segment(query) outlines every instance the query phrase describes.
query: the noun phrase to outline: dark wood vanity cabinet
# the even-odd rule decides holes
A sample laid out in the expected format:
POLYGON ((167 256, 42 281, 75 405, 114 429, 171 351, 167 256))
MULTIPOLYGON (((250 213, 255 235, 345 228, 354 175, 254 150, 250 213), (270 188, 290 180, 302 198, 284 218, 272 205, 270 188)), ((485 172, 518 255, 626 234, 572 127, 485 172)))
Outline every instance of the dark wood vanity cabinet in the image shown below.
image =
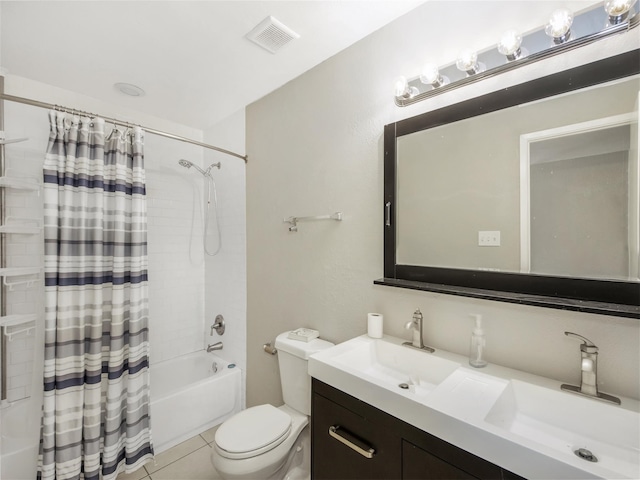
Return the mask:
POLYGON ((354 411, 315 392, 312 403, 312 479, 390 479, 401 478, 401 451, 397 447, 399 440, 389 433, 391 425, 385 424, 384 420, 369 414, 377 412, 354 411), (340 426, 337 435, 344 436, 367 451, 366 444, 376 449, 371 459, 367 458, 330 435, 329 430, 333 426, 340 426))
POLYGON ((518 476, 427 433, 320 381, 313 379, 311 427, 312 448, 311 459, 311 479, 316 480, 376 479, 449 480, 484 479, 508 480, 524 480, 518 476))

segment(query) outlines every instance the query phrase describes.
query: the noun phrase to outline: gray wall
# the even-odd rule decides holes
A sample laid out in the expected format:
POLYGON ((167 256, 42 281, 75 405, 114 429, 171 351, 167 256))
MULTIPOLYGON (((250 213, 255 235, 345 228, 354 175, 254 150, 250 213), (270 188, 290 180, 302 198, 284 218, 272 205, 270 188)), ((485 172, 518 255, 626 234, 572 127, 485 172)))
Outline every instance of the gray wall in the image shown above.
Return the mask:
POLYGON ((392 80, 400 74, 413 76, 430 54, 441 64, 454 60, 458 50, 468 45, 480 48, 493 44, 506 27, 529 30, 544 24, 549 13, 563 2, 428 2, 248 107, 246 112, 247 176, 247 405, 282 402, 276 357, 265 354, 261 345, 285 330, 301 326, 318 329, 323 337, 337 343, 366 332, 366 313, 374 310, 383 314, 385 333, 408 338, 404 325, 418 306, 425 315, 425 341, 435 347, 466 355, 472 326, 471 313, 484 314, 488 361, 569 382, 579 382, 579 344, 563 335, 567 329, 591 338, 600 348, 599 371, 602 391, 639 398, 640 321, 462 298, 372 285, 374 279, 382 277, 383 243, 383 125, 530 79, 638 47, 638 38, 633 34, 612 38, 581 49, 402 109, 393 105, 392 80), (297 233, 289 233, 283 217, 326 214, 342 210, 345 220, 301 223, 297 233), (450 22, 440 21, 453 15, 457 18, 456 37, 449 36, 450 22))

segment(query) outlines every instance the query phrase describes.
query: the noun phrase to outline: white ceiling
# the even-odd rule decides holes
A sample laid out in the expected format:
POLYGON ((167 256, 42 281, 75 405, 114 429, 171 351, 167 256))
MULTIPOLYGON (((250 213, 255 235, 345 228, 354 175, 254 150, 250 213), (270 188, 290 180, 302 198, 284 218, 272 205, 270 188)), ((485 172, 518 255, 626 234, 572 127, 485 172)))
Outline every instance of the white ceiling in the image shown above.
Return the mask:
POLYGON ((246 1, 242 0, 174 1, 0 1, 1 36, 0 65, 10 74, 25 77, 201 129, 211 126, 289 81, 424 2, 424 0, 346 0, 246 1), (270 14, 301 36, 273 55, 245 39, 244 35, 270 14), (125 96, 112 86, 117 82, 131 83, 144 88, 146 96, 134 98, 125 96))

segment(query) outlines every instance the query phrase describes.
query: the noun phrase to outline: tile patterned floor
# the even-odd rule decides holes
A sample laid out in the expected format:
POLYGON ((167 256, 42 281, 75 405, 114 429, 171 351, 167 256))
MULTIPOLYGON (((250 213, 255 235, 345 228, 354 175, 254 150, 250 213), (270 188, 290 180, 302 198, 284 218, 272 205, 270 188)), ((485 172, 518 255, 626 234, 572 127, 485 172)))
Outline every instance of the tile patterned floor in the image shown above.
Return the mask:
POLYGON ((116 480, 222 480, 211 464, 210 457, 216 426, 156 456, 155 463, 151 461, 135 472, 128 474, 120 474, 116 480))

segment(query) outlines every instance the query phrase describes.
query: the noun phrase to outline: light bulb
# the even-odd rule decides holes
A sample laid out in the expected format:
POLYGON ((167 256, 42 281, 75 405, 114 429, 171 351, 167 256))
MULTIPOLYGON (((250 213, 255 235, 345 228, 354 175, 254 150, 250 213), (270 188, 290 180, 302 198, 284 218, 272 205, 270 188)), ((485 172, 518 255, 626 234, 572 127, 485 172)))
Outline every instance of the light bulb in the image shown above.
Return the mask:
POLYGON ((522 53, 521 51, 522 37, 517 31, 513 30, 509 30, 503 34, 500 41, 498 45, 498 51, 507 57, 507 59, 511 61, 520 58, 522 53))
POLYGON ((419 93, 417 88, 409 85, 407 79, 403 76, 401 76, 396 78, 394 82, 394 94, 396 98, 409 99, 413 97, 419 93))
POLYGON ((444 76, 440 75, 439 70, 437 65, 432 63, 428 63, 423 66, 420 76, 420 79, 422 83, 431 85, 435 88, 439 87, 445 83, 444 76))
POLYGON ((566 42, 570 36, 570 30, 573 20, 573 15, 568 9, 560 9, 553 12, 545 29, 545 33, 554 39, 554 43, 559 44, 566 42))
POLYGON ((609 16, 609 20, 612 25, 624 22, 625 21, 632 6, 635 4, 636 0, 607 0, 604 4, 604 8, 609 16))
POLYGON ((470 49, 466 49, 459 53, 456 63, 458 69, 467 73, 468 76, 473 75, 479 72, 479 68, 477 60, 478 56, 476 51, 470 49))
POLYGON ((394 80, 394 95, 397 97, 401 97, 405 95, 407 91, 408 86, 408 82, 404 76, 400 76, 394 80))

